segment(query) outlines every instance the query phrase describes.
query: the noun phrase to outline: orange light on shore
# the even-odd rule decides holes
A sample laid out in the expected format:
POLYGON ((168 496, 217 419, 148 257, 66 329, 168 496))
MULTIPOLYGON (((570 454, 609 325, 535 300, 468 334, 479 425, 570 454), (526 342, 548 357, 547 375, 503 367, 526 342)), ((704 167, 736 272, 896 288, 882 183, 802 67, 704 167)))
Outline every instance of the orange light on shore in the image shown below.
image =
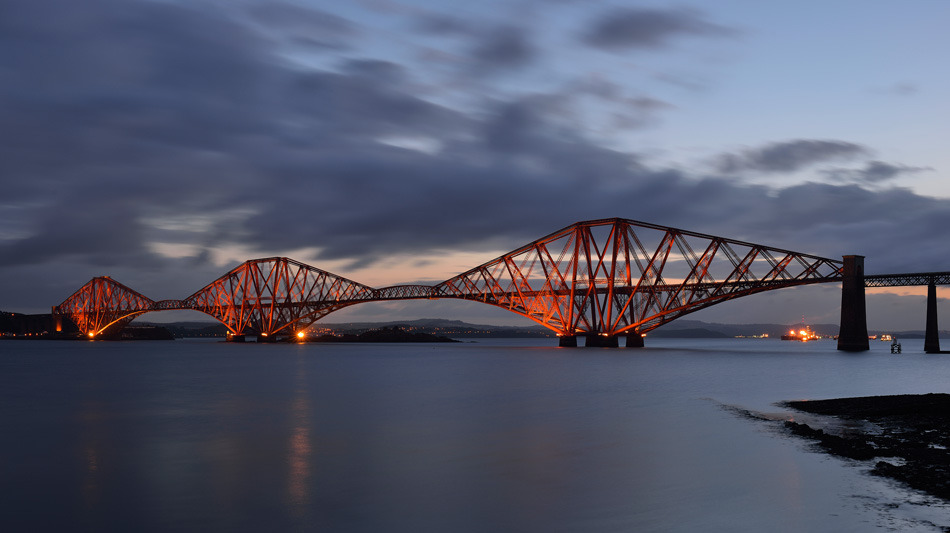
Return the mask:
POLYGON ((87 333, 89 338, 94 338, 95 334, 95 333, 91 331, 87 333))
POLYGON ((302 339, 305 337, 305 333, 302 331, 301 331, 296 334, 296 335, 298 339, 302 339))

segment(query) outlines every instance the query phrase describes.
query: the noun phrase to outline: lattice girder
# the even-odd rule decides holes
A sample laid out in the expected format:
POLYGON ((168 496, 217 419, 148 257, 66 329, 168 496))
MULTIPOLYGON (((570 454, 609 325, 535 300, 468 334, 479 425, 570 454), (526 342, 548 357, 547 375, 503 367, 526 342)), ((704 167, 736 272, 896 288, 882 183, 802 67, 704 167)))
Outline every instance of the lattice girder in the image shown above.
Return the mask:
POLYGON ((330 312, 358 302, 371 300, 375 289, 288 258, 277 257, 247 261, 182 301, 187 307, 209 314, 224 323, 231 333, 236 335, 253 334, 271 336, 303 328, 330 312))
POLYGON ((585 334, 614 335, 631 331, 646 332, 676 317, 737 297, 782 287, 841 280, 840 261, 745 242, 623 219, 609 219, 577 223, 439 284, 440 292, 447 297, 475 300, 505 308, 534 320, 562 335, 585 334))
POLYGON ((134 290, 106 276, 94 278, 85 284, 58 306, 53 309, 54 314, 68 317, 77 327, 81 333, 90 338, 100 337, 120 330, 138 315, 152 310, 155 302, 134 290))
POLYGON ((232 334, 268 336, 293 333, 334 311, 358 303, 382 300, 455 298, 482 302, 516 312, 562 335, 614 335, 632 331, 642 333, 685 314, 741 296, 784 287, 841 280, 841 261, 646 223, 617 218, 576 223, 436 285, 400 285, 376 289, 287 258, 277 257, 246 261, 185 299, 155 302, 107 278, 95 278, 55 309, 68 316, 84 331, 99 335, 109 326, 121 327, 137 315, 151 310, 190 309, 201 311, 223 322, 232 334))

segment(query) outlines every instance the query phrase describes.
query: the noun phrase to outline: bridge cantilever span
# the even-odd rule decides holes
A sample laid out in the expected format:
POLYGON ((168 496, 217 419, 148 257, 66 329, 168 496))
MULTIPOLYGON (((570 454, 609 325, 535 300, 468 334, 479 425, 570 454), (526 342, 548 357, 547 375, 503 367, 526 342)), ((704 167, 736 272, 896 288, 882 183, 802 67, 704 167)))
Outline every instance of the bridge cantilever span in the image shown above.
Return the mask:
POLYGON ((329 313, 357 303, 374 300, 376 290, 370 287, 300 262, 282 256, 248 261, 230 271, 184 300, 184 307, 209 314, 225 324, 233 335, 252 333, 271 337, 297 329, 303 329, 329 313))
POLYGON ((93 339, 108 332, 117 334, 127 324, 137 316, 154 309, 155 302, 130 288, 106 276, 94 278, 81 287, 61 304, 53 309, 53 314, 59 320, 64 316, 70 318, 84 335, 93 339))
POLYGON ((233 335, 253 334, 268 338, 298 332, 331 312, 359 303, 390 300, 451 298, 486 303, 524 316, 558 333, 564 345, 576 344, 576 335, 586 336, 588 345, 616 345, 618 335, 626 335, 628 345, 642 345, 642 334, 686 314, 739 297, 785 287, 842 280, 842 262, 809 254, 626 219, 614 218, 575 223, 436 285, 397 285, 377 289, 282 256, 246 261, 185 299, 154 301, 108 278, 95 278, 53 310, 55 315, 71 317, 81 330, 97 336, 120 329, 137 315, 150 311, 184 309, 201 311, 221 321, 233 335))
POLYGON ((628 345, 642 344, 642 334, 679 317, 714 304, 763 291, 805 284, 840 281, 842 263, 835 260, 752 243, 630 220, 615 218, 576 223, 439 284, 445 296, 482 302, 505 308, 529 318, 557 332, 566 346, 575 343, 576 335, 584 335, 588 345, 615 344, 617 334, 626 334, 628 345))

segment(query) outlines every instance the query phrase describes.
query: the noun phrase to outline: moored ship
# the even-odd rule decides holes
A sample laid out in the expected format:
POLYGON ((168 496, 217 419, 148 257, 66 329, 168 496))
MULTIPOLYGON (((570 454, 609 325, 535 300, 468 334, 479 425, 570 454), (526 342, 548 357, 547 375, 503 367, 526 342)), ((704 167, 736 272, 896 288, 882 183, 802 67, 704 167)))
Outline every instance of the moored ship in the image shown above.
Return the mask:
POLYGON ((792 340, 806 342, 812 340, 816 340, 820 338, 809 326, 802 326, 799 330, 791 329, 788 333, 781 336, 781 340, 792 340))

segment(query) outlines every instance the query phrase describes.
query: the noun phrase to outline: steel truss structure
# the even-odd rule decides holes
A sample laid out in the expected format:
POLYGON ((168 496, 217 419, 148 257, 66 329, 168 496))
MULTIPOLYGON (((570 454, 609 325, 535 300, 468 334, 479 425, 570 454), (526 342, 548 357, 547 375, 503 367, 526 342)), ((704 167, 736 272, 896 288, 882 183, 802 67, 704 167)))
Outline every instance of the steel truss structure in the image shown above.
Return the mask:
POLYGON ((644 333, 683 315, 729 300, 763 291, 799 285, 841 280, 841 261, 683 230, 624 219, 607 219, 576 223, 438 285, 440 296, 479 301, 511 310, 566 336, 581 334, 611 336, 628 333, 644 333))
POLYGON ((108 333, 117 333, 138 315, 154 310, 156 302, 118 282, 107 276, 93 278, 58 306, 53 308, 53 315, 65 316, 72 320, 87 337, 92 338, 108 333))
POLYGON ((347 306, 376 299, 376 290, 370 287, 288 258, 276 257, 247 261, 184 300, 181 308, 198 310, 214 317, 226 325, 232 334, 251 332, 265 336, 305 328, 329 313, 347 306))
POLYGON ((454 298, 494 305, 529 318, 563 336, 641 334, 681 316, 732 299, 764 291, 800 285, 842 280, 842 261, 626 219, 617 218, 579 222, 436 285, 400 285, 376 289, 285 257, 249 260, 183 300, 153 301, 106 277, 93 279, 53 311, 74 320, 81 331, 98 335, 112 327, 120 328, 142 312, 170 309, 190 309, 203 312, 223 322, 232 334, 271 336, 295 333, 334 311, 357 303, 388 300, 454 298))

